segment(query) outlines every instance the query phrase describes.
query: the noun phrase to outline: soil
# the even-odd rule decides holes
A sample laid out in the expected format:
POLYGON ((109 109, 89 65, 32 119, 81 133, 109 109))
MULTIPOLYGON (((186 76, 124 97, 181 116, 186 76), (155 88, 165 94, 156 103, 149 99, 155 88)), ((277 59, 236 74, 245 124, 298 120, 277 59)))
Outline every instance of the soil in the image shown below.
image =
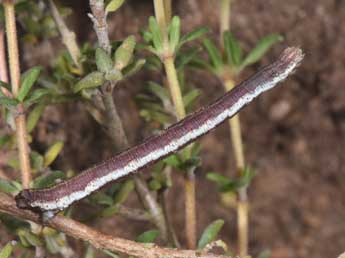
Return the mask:
MULTIPOLYGON (((345 178, 344 174, 345 158, 344 152, 345 138, 345 92, 344 88, 345 74, 345 28, 342 23, 345 18, 345 0, 293 0, 287 1, 265 0, 233 1, 231 16, 232 32, 240 39, 245 50, 249 50, 262 37, 270 33, 280 33, 286 40, 277 45, 257 64, 247 69, 238 80, 243 79, 276 58, 285 46, 300 46, 307 56, 298 71, 279 87, 256 100, 240 113, 247 163, 256 169, 257 175, 249 188, 250 208, 250 253, 255 257, 265 249, 270 249, 272 258, 313 258, 336 257, 345 251, 345 178)), ((55 166, 61 168, 83 169, 111 155, 109 140, 102 130, 88 115, 80 104, 72 103, 66 106, 49 107, 39 125, 35 147, 43 150, 53 139, 62 139, 66 142, 63 154, 55 166)), ((220 237, 232 248, 236 248, 236 212, 222 205, 215 186, 204 178, 208 171, 217 171, 224 174, 233 174, 234 162, 227 123, 201 139, 203 164, 197 175, 198 230, 200 235, 203 228, 215 219, 221 218, 226 221, 220 237)), ((134 97, 143 87, 142 81, 158 77, 142 72, 121 85, 114 96, 127 132, 133 145, 148 135, 142 130, 144 122, 140 119, 134 97)), ((130 34, 139 35, 139 31, 153 12, 151 1, 140 1, 128 0, 126 5, 109 18, 111 38, 118 39, 130 34)), ((189 31, 198 26, 207 26, 213 29, 212 35, 217 39, 218 31, 218 10, 213 1, 207 0, 174 1, 174 12, 182 17, 183 31, 189 31)), ((103 232, 131 239, 153 226, 116 217, 104 220, 97 225, 103 232)), ((184 243, 184 225, 182 175, 174 172, 174 186, 169 195, 169 207, 180 241, 184 243)), ((87 40, 94 43, 95 38, 90 21, 85 14, 88 10, 85 1, 65 1, 66 5, 73 8, 75 14, 68 22, 76 32, 80 42, 87 40)), ((203 91, 199 105, 205 105, 223 93, 223 88, 217 79, 205 72, 189 71, 188 80, 203 91)), ((24 56, 25 66, 37 64, 43 59, 38 46, 37 59, 24 56)))

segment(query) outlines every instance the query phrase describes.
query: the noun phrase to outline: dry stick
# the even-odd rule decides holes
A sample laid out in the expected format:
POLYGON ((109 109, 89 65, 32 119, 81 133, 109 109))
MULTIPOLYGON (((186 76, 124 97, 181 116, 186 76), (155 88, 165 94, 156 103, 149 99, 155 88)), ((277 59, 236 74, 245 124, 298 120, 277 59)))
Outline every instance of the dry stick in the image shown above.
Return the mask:
MULTIPOLYGON (((107 122, 109 134, 112 136, 114 141, 119 148, 124 149, 129 147, 128 139, 125 133, 121 119, 117 111, 112 95, 112 91, 115 85, 108 83, 102 87, 103 93, 103 100, 106 112, 107 122)), ((138 176, 133 176, 137 192, 146 209, 150 211, 153 221, 160 231, 162 239, 165 241, 167 240, 167 228, 165 219, 161 208, 155 198, 151 193, 145 181, 138 176)), ((90 5, 92 13, 89 16, 93 22, 100 46, 110 54, 111 48, 108 33, 106 18, 106 14, 104 8, 104 0, 90 0, 90 5)))
MULTIPOLYGON (((247 255, 248 251, 248 236, 249 232, 248 223, 248 202, 247 191, 246 187, 243 187, 238 190, 237 215, 237 226, 239 253, 240 257, 247 255)), ((232 119, 229 120, 229 124, 232 143, 236 164, 236 168, 239 175, 241 176, 243 172, 245 165, 244 153, 242 139, 241 129, 239 115, 235 115, 232 119)), ((230 30, 230 20, 231 0, 221 0, 220 9, 220 34, 222 49, 224 49, 223 42, 223 36, 224 32, 230 30)), ((222 79, 226 91, 231 91, 235 85, 234 79, 232 78, 231 71, 225 71, 226 75, 222 79)))
MULTIPOLYGON (((12 92, 15 98, 18 94, 20 86, 20 75, 19 56, 18 49, 17 34, 15 20, 15 16, 14 5, 13 1, 4 1, 4 5, 6 28, 7 43, 8 49, 9 61, 10 73, 12 92)), ((29 188, 30 183, 31 179, 31 172, 29 156, 29 149, 27 141, 27 135, 25 113, 24 107, 21 103, 17 107, 17 113, 15 118, 16 130, 16 135, 18 147, 22 181, 23 188, 29 188)))
MULTIPOLYGON (((169 46, 167 30, 169 21, 167 19, 166 14, 171 15, 171 1, 167 0, 154 0, 155 15, 163 37, 163 48, 165 52, 161 58, 163 62, 165 69, 169 87, 170 95, 172 99, 176 112, 177 119, 180 120, 184 118, 186 114, 176 70, 174 63, 174 56, 169 46)), ((194 171, 188 171, 188 172, 185 178, 185 222, 187 245, 189 249, 195 249, 196 245, 196 223, 195 188, 195 182, 194 171)))
MULTIPOLYGON (((152 244, 143 244, 128 240, 104 234, 74 220, 61 216, 57 216, 49 221, 46 225, 65 233, 70 236, 88 242, 96 248, 101 249, 107 249, 115 252, 119 252, 139 257, 148 258, 170 257, 175 258, 195 257, 202 258, 227 258, 223 255, 204 254, 199 251, 170 249, 168 248, 162 248, 152 244)), ((18 218, 32 221, 37 223, 41 223, 39 216, 32 212, 16 208, 16 204, 13 199, 13 198, 3 193, 0 193, 0 211, 18 218)))

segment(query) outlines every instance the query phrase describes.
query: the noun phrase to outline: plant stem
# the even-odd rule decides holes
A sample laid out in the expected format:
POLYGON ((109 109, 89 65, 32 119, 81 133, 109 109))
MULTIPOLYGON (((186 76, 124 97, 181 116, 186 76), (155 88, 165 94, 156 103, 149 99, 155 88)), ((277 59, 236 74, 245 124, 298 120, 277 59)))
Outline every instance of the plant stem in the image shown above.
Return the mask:
MULTIPOLYGON (((123 126, 122 121, 117 111, 112 94, 113 89, 116 85, 113 83, 107 83, 102 86, 102 97, 105 109, 106 121, 108 133, 112 138, 115 144, 122 149, 125 149, 129 147, 129 142, 123 126)), ((155 198, 150 191, 146 182, 137 175, 133 176, 139 198, 143 203, 144 207, 149 210, 149 211, 154 223, 160 231, 163 241, 167 242, 167 235, 168 237, 166 222, 162 209, 155 198)), ((111 50, 110 41, 108 35, 108 28, 106 20, 106 14, 104 8, 104 0, 89 0, 92 13, 89 16, 93 22, 94 26, 100 46, 110 54, 111 50)))
MULTIPOLYGON (((162 59, 164 65, 168 83, 170 93, 176 112, 177 119, 179 120, 183 119, 186 115, 186 113, 183 101, 181 90, 178 79, 176 68, 174 62, 174 56, 173 52, 169 47, 168 37, 167 33, 168 23, 167 19, 166 14, 170 12, 171 14, 171 2, 168 0, 154 0, 155 15, 163 37, 163 46, 164 52, 161 59, 162 59), (168 6, 169 10, 165 10, 165 5, 168 6)), ((185 221, 186 235, 188 248, 195 249, 196 245, 196 217, 195 194, 195 186, 194 171, 190 171, 185 178, 185 221)))
MULTIPOLYGON (((161 257, 180 258, 190 257, 191 258, 228 258, 224 255, 216 255, 209 253, 204 253, 199 251, 187 250, 182 250, 160 247, 154 244, 150 244, 140 243, 104 234, 86 225, 69 218, 58 215, 47 222, 47 226, 49 226, 67 234, 72 237, 78 239, 88 242, 96 248, 101 249, 107 249, 114 252, 119 252, 138 257, 157 258, 161 257)), ((29 220, 38 223, 42 222, 39 215, 30 211, 17 208, 15 202, 12 197, 0 192, 0 211, 20 219, 29 220)))
POLYGON ((176 69, 174 63, 174 58, 171 56, 169 56, 163 60, 164 65, 168 81, 170 94, 176 111, 176 115, 179 120, 183 119, 186 115, 186 113, 180 88, 177 75, 176 69))
MULTIPOLYGON (((249 230, 248 225, 248 202, 247 191, 246 187, 243 187, 238 190, 237 215, 237 226, 238 240, 239 254, 241 257, 247 255, 248 251, 248 234, 249 230)), ((235 115, 234 117, 229 120, 229 125, 231 134, 231 138, 236 162, 236 166, 239 176, 241 176, 244 170, 245 164, 243 147, 240 124, 239 115, 235 115)), ((233 88, 235 84, 232 79, 226 79, 223 84, 224 84, 226 90, 229 91, 233 88)))
POLYGON ((229 31, 230 27, 230 22, 231 4, 231 0, 221 0, 220 5, 220 40, 222 47, 223 45, 223 34, 225 31, 229 31))
MULTIPOLYGON (((12 92, 15 98, 18 94, 20 86, 20 70, 18 48, 17 34, 15 20, 14 1, 4 1, 4 6, 6 29, 7 42, 8 50, 10 74, 12 90, 12 92)), ((29 154, 29 149, 27 141, 27 137, 26 122, 24 106, 20 103, 17 107, 17 113, 15 118, 16 130, 16 136, 19 154, 19 158, 21 171, 22 182, 23 188, 29 188, 31 179, 31 172, 29 154)))
MULTIPOLYGON (((237 213, 237 223, 238 245, 238 251, 240 256, 246 256, 248 252, 248 234, 249 230, 248 225, 248 202, 247 191, 246 187, 243 187, 238 190, 237 213)), ((234 117, 229 120, 229 124, 232 144, 236 163, 236 168, 239 176, 241 176, 244 170, 245 166, 245 162, 241 130, 239 115, 235 115, 234 117)), ((231 0, 221 0, 220 7, 220 43, 224 51, 223 40, 223 36, 224 32, 230 30, 230 20, 231 4, 231 0)), ((229 68, 225 73, 222 79, 225 90, 228 91, 232 90, 235 85, 235 80, 234 82, 233 76, 229 68)))

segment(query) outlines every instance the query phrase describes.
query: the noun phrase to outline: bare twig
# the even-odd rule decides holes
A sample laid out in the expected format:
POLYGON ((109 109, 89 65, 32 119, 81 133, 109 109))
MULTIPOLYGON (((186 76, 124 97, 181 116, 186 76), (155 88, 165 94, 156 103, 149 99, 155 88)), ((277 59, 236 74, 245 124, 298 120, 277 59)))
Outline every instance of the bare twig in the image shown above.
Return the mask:
MULTIPOLYGON (((103 100, 106 114, 108 131, 112 137, 116 145, 122 149, 128 148, 129 146, 128 140, 123 125, 112 96, 112 91, 115 85, 107 83, 102 87, 103 95, 103 100)), ((167 229, 164 215, 160 206, 157 201, 151 193, 145 181, 138 176, 133 176, 137 191, 138 194, 146 209, 148 209, 152 217, 153 221, 160 231, 163 240, 167 242, 167 229)), ((104 9, 104 0, 90 0, 90 5, 92 13, 89 16, 93 22, 100 46, 109 53, 111 50, 106 19, 106 13, 104 9)))
MULTIPOLYGON (((13 1, 4 1, 4 5, 6 28, 7 43, 9 59, 10 74, 12 90, 13 95, 17 96, 20 86, 20 71, 19 58, 17 37, 17 33, 15 19, 15 14, 14 5, 13 1)), ((31 172, 29 156, 29 149, 27 141, 27 137, 26 122, 24 111, 24 107, 21 103, 17 107, 17 115, 15 119, 16 129, 16 134, 19 153, 19 159, 20 163, 21 171, 22 182, 23 188, 28 188, 31 180, 31 172)))
POLYGON ((49 4, 52 15, 59 31, 62 37, 62 41, 66 47, 71 56, 74 63, 79 69, 83 69, 79 61, 80 55, 80 50, 78 45, 76 41, 76 36, 74 32, 70 30, 69 30, 59 12, 53 0, 49 0, 49 4))
MULTIPOLYGON (((83 224, 63 216, 56 216, 46 224, 49 226, 63 232, 72 237, 86 241, 93 245, 95 248, 102 249, 107 249, 116 252, 120 252, 139 257, 152 258, 164 257, 175 258, 197 257, 200 258, 226 258, 226 256, 222 255, 205 254, 201 252, 190 250, 179 250, 159 247, 153 244, 143 244, 132 241, 110 236, 110 235, 103 234, 83 224)), ((13 198, 0 192, 0 211, 18 218, 35 222, 40 224, 40 220, 38 215, 30 211, 18 209, 13 198)))
MULTIPOLYGON (((248 252, 248 236, 249 232, 248 223, 248 205, 247 186, 241 187, 238 191, 237 214, 237 228, 238 240, 239 252, 240 256, 245 256, 248 252)), ((245 166, 245 162, 242 138, 241 128, 239 114, 229 120, 229 124, 232 144, 234 151, 234 155, 236 163, 236 167, 238 175, 241 176, 244 170, 245 166)), ((223 36, 224 32, 230 30, 230 22, 231 4, 231 0, 221 0, 220 5, 220 43, 224 52, 223 40, 223 36)), ((225 90, 228 91, 232 90, 235 85, 235 80, 232 74, 228 69, 223 76, 222 80, 225 90)))

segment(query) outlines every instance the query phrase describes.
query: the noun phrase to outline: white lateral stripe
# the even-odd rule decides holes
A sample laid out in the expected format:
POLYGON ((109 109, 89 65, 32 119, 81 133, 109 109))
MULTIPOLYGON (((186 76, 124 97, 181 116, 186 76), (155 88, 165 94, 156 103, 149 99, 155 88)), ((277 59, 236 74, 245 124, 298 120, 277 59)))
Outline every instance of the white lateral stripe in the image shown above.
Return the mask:
POLYGON ((74 202, 87 196, 111 181, 113 181, 129 174, 143 167, 147 164, 177 150, 192 140, 204 134, 214 128, 228 118, 233 116, 235 114, 246 104, 252 101, 252 100, 263 92, 272 88, 279 82, 285 79, 291 71, 295 68, 298 63, 294 62, 287 67, 284 72, 273 78, 269 81, 257 86, 253 92, 250 92, 244 95, 240 98, 228 109, 221 113, 217 116, 208 120, 198 128, 186 133, 185 135, 178 139, 172 141, 164 147, 155 150, 143 157, 139 157, 131 161, 123 167, 115 170, 102 177, 94 179, 87 185, 83 191, 78 191, 68 195, 64 196, 57 200, 47 202, 43 200, 36 200, 30 204, 33 207, 39 207, 42 209, 47 210, 64 209, 74 202))

